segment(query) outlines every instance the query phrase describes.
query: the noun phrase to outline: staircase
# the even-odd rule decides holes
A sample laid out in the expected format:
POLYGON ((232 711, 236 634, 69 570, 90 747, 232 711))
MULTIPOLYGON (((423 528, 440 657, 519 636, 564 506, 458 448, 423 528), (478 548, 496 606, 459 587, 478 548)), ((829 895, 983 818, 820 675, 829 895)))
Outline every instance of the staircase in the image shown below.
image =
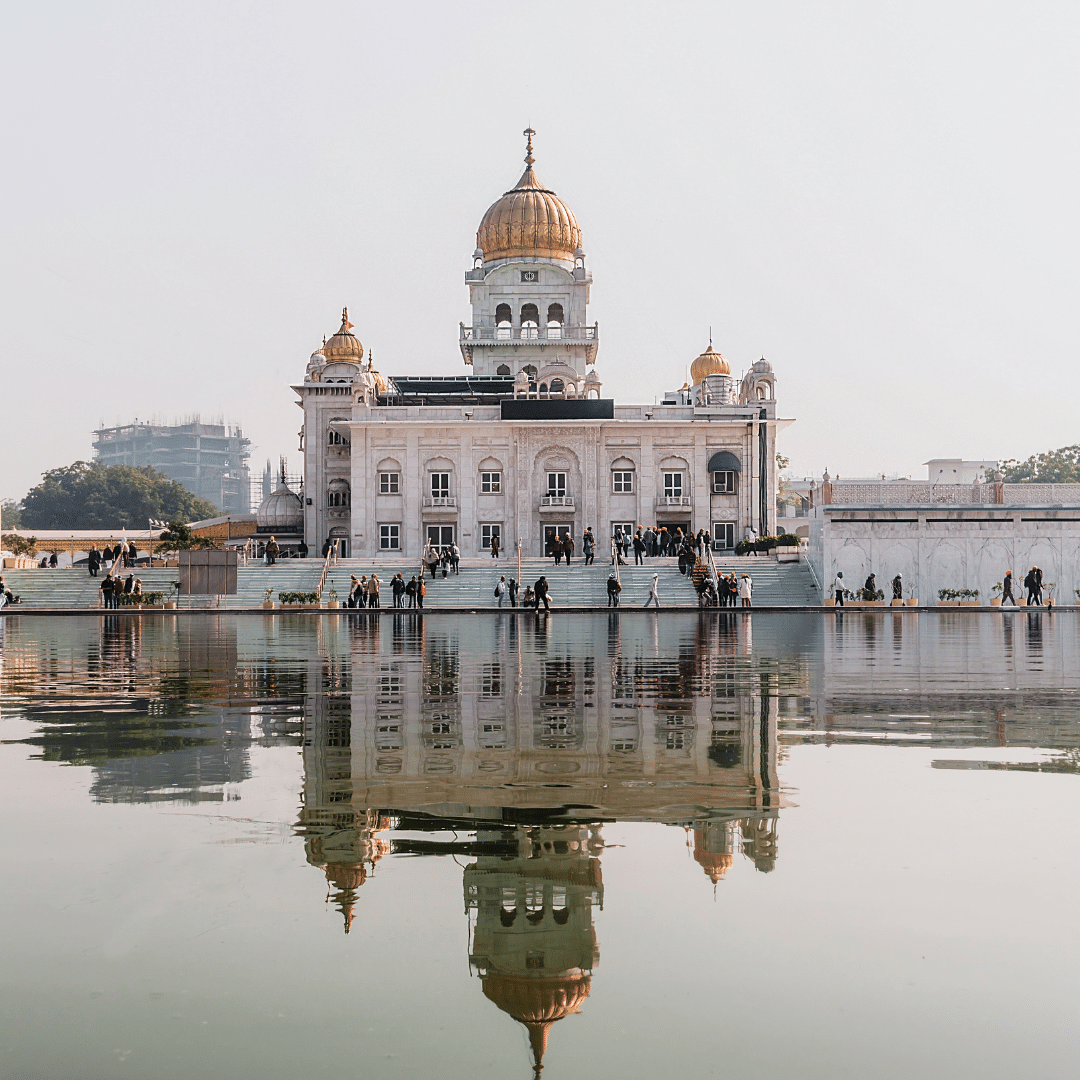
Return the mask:
MULTIPOLYGON (((22 599, 21 610, 100 608, 100 577, 91 579, 84 569, 67 570, 10 570, 3 573, 8 588, 22 599)), ((517 576, 517 558, 509 554, 499 559, 477 558, 462 562, 459 575, 426 577, 425 609, 494 608, 497 602, 492 590, 501 575, 517 576)), ((766 558, 717 560, 718 572, 750 573, 754 584, 753 602, 756 607, 802 607, 822 604, 809 569, 804 563, 777 563, 766 558)), ((608 558, 586 568, 583 558, 575 557, 570 566, 555 566, 550 558, 522 558, 521 591, 543 575, 548 579, 553 607, 607 607, 606 582, 611 569, 608 558)), ((272 567, 251 564, 238 570, 238 594, 221 598, 222 609, 260 608, 267 588, 275 602, 282 591, 312 592, 317 588, 323 564, 321 559, 284 560, 272 567)), ((644 566, 620 566, 621 607, 643 607, 654 572, 658 575, 660 607, 696 607, 697 597, 689 578, 680 576, 675 558, 646 559, 644 566)), ((343 607, 350 589, 350 575, 363 576, 376 572, 381 582, 380 601, 383 608, 392 608, 391 577, 400 571, 406 582, 419 573, 416 559, 383 559, 375 560, 345 559, 329 569, 321 596, 325 604, 334 588, 343 607)), ((175 568, 134 571, 142 581, 144 592, 160 591, 171 597, 171 584, 178 576, 175 568)), ((180 597, 179 607, 217 607, 216 597, 180 597)))

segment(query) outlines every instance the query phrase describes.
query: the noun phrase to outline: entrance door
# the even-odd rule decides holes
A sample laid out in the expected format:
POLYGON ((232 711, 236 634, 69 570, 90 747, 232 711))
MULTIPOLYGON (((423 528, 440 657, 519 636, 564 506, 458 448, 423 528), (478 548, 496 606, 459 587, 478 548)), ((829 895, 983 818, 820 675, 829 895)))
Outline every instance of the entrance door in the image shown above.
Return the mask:
POLYGON ((433 547, 440 548, 444 546, 451 546, 454 542, 454 525, 427 525, 427 541, 433 547))
POLYGON ((555 524, 544 526, 544 554, 549 557, 553 556, 552 547, 552 543, 555 538, 573 534, 573 528, 572 524, 555 524))

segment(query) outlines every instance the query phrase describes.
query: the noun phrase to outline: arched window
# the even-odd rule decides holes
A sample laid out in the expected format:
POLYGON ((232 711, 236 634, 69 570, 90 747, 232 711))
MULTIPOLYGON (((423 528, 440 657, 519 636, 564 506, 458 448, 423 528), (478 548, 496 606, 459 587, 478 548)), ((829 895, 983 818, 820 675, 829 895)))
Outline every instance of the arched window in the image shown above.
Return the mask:
POLYGON ((500 376, 511 376, 511 370, 509 366, 504 364, 500 364, 497 368, 496 374, 500 376))
POLYGON ((534 339, 538 337, 539 317, 538 307, 534 304, 530 303, 522 306, 521 311, 521 317, 522 339, 534 339))
POLYGON ((560 379, 552 379, 550 386, 550 394, 560 394, 564 392, 564 382, 560 379))
POLYGON ((537 373, 537 368, 533 365, 525 365, 522 369, 528 376, 530 383, 535 384, 537 373))
POLYGON ((509 304, 503 303, 497 306, 495 315, 496 327, 496 338, 502 340, 509 340, 511 336, 511 330, 512 310, 509 304))
POLYGON ((564 321, 564 313, 562 305, 558 303, 553 303, 549 305, 547 315, 547 337, 550 339, 561 339, 562 335, 562 328, 564 321))
POLYGON ((541 383, 539 389, 539 397, 548 397, 548 387, 546 383, 541 383))
POLYGON ((331 480, 328 486, 328 494, 327 505, 331 508, 347 508, 350 504, 350 487, 348 481, 338 478, 331 480))

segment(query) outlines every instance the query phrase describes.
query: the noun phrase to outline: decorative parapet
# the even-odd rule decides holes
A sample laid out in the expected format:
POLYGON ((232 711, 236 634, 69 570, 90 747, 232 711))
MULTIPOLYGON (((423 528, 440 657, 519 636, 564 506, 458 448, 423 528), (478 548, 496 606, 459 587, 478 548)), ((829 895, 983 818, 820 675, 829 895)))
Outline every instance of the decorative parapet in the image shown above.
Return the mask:
POLYGON ((962 506, 975 505, 1037 506, 1080 506, 1080 484, 1005 484, 1001 483, 967 484, 936 484, 927 482, 889 481, 844 482, 835 480, 815 486, 814 505, 906 506, 911 505, 931 506, 936 505, 962 506))

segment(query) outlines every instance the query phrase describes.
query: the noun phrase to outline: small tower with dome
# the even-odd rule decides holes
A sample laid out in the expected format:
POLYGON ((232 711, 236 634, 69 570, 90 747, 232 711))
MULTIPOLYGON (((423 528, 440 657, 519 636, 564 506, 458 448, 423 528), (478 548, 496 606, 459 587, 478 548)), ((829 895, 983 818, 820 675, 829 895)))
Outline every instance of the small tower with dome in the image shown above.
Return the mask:
POLYGON ((587 367, 595 362, 599 329, 586 318, 592 274, 586 269, 581 230, 572 211, 554 192, 543 185, 533 169, 533 129, 526 128, 526 169, 516 184, 491 205, 480 222, 472 268, 466 274, 472 308, 472 325, 461 324, 459 342, 463 359, 479 375, 514 377, 525 370, 532 388, 529 396, 582 397, 587 367))

